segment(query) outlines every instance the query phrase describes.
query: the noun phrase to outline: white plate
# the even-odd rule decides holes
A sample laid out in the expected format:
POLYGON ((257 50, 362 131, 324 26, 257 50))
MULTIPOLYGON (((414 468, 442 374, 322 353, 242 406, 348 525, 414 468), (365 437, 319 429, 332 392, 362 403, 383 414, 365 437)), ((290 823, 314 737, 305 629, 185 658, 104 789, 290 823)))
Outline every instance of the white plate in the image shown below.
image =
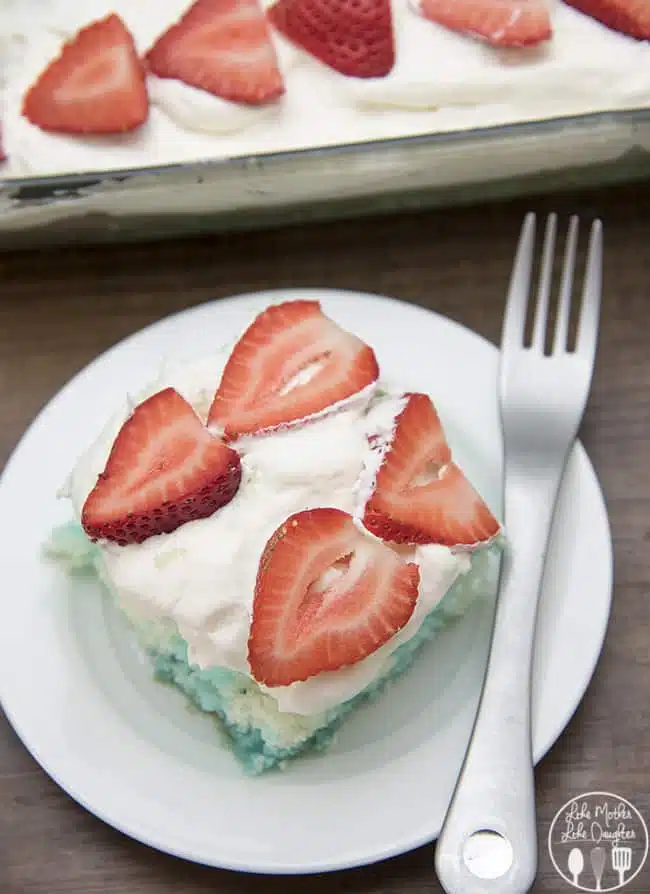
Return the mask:
MULTIPOLYGON (((54 496, 81 449, 93 438, 125 391, 134 391, 152 377, 162 357, 189 358, 208 353, 236 334, 254 313, 281 295, 268 292, 219 301, 170 317, 122 342, 87 367, 52 400, 21 440, 0 481, 0 565, 3 571, 3 621, 0 627, 0 695, 9 720, 36 760, 74 799, 123 832, 159 849, 206 864, 247 871, 278 873, 314 872, 361 865, 406 851, 437 837, 468 738, 484 668, 491 618, 490 601, 477 607, 425 649, 413 669, 379 700, 350 716, 331 752, 294 762, 286 772, 251 779, 243 776, 210 717, 188 709, 181 694, 153 682, 149 669, 94 581, 72 581, 40 556, 41 545, 52 526, 68 519, 68 507, 54 496)), ((375 347, 385 376, 434 396, 460 462, 496 510, 500 502, 501 450, 496 390, 498 353, 491 344, 461 326, 421 308, 371 295, 323 290, 287 290, 282 298, 320 298, 327 312, 375 347)), ((540 614, 534 681, 534 746, 538 760, 559 736, 580 701, 599 656, 610 608, 612 561, 608 522, 599 486, 585 451, 578 445, 571 458, 556 525, 540 614)))

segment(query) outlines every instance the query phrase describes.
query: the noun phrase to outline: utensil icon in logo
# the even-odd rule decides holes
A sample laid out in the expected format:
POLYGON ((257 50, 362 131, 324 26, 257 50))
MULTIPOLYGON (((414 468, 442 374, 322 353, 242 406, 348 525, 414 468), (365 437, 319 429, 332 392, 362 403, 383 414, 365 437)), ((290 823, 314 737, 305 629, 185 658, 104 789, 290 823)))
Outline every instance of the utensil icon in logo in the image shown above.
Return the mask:
POLYGON ((620 886, 624 885, 624 877, 626 872, 630 870, 632 862, 632 848, 628 847, 623 847, 614 842, 611 854, 611 858, 612 868, 618 873, 620 886))
POLYGON ((583 854, 580 848, 574 847, 570 852, 568 858, 568 869, 573 878, 573 884, 578 888, 578 879, 584 868, 584 859, 583 854))
POLYGON ((590 857, 590 861, 596 882, 596 891, 602 891, 601 883, 606 864, 606 854, 604 848, 600 847, 595 847, 591 850, 590 857))

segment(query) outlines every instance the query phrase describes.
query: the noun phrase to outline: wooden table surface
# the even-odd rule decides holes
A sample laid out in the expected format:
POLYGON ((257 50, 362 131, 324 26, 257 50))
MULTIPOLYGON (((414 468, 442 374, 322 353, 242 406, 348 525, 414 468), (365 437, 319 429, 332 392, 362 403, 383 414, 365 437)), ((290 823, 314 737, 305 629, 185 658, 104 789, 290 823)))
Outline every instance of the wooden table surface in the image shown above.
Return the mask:
MULTIPOLYGON (((614 607, 603 655, 589 690, 570 725, 536 771, 541 861, 535 894, 560 894, 572 889, 554 872, 544 843, 552 817, 564 802, 583 791, 606 790, 631 799, 650 821, 650 670, 650 185, 476 207, 152 245, 0 255, 0 464, 4 463, 32 417, 72 375, 117 340, 174 311, 233 293, 286 286, 328 286, 384 293, 436 309, 494 340, 499 337, 504 291, 522 214, 529 208, 603 217, 606 235, 604 308, 598 368, 582 435, 600 477, 609 508, 615 547, 614 607)), ((176 894, 182 891, 233 894, 360 892, 440 894, 432 870, 431 846, 378 865, 330 876, 284 879, 243 875, 195 866, 156 852, 110 829, 67 797, 35 764, 0 713, 0 893, 5 894, 176 894)), ((650 864, 625 890, 633 894, 650 892, 650 864)), ((18 595, 5 589, 0 600, 18 595)))

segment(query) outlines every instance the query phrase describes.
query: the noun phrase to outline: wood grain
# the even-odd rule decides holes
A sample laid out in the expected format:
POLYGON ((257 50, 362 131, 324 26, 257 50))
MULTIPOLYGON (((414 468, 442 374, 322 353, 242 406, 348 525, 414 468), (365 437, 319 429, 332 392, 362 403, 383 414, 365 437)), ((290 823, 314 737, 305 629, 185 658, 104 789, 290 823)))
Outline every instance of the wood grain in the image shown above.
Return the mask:
MULTIPOLYGON (((31 419, 62 385, 96 355, 126 335, 174 311, 234 293, 273 287, 319 285, 384 293, 436 309, 496 341, 499 333, 504 291, 521 218, 529 203, 519 202, 159 244, 0 255, 0 464, 4 463, 31 419)), ((631 799, 650 820, 650 702, 648 698, 650 615, 650 185, 546 197, 533 202, 536 209, 603 217, 606 234, 605 296, 598 368, 582 435, 601 479, 609 508, 615 547, 616 596, 604 653, 586 697, 566 732, 537 769, 537 784, 541 865, 534 894, 562 894, 570 889, 554 872, 543 843, 553 814, 571 796, 594 789, 609 790, 631 799)), ((374 892, 385 894, 440 894, 433 876, 431 846, 369 868, 307 879, 278 879, 241 875, 194 866, 153 851, 118 834, 75 804, 35 765, 4 719, 0 719, 0 891, 7 894, 173 894, 183 891, 228 894, 374 892)), ((642 876, 624 890, 634 894, 650 891, 650 864, 642 876)))

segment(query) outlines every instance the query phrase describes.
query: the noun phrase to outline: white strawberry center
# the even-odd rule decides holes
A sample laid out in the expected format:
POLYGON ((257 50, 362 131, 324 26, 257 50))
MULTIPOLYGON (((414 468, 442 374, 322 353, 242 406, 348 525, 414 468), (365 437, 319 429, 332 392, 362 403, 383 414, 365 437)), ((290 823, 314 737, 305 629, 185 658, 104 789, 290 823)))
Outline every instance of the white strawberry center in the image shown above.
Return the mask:
POLYGON ((131 59, 129 48, 124 46, 116 46, 106 50, 97 58, 90 60, 69 75, 63 84, 54 91, 55 97, 59 102, 100 99, 104 97, 106 93, 120 90, 129 78, 131 59))
MULTIPOLYGON (((343 601, 350 599, 350 595, 361 580, 373 560, 373 549, 362 546, 340 557, 314 579, 308 586, 296 611, 296 615, 299 629, 310 635, 319 620, 339 604, 344 614, 337 613, 339 624, 345 614, 343 601)), ((354 623, 358 622, 358 618, 351 616, 348 620, 354 623)))
POLYGON ((408 486, 411 488, 425 486, 439 479, 441 475, 441 472, 444 467, 432 460, 426 463, 422 469, 418 470, 410 481, 408 486))
POLYGON ((307 364, 291 377, 280 389, 279 394, 283 396, 291 392, 296 388, 307 384, 318 375, 323 368, 327 359, 327 354, 322 357, 317 359, 307 364))

